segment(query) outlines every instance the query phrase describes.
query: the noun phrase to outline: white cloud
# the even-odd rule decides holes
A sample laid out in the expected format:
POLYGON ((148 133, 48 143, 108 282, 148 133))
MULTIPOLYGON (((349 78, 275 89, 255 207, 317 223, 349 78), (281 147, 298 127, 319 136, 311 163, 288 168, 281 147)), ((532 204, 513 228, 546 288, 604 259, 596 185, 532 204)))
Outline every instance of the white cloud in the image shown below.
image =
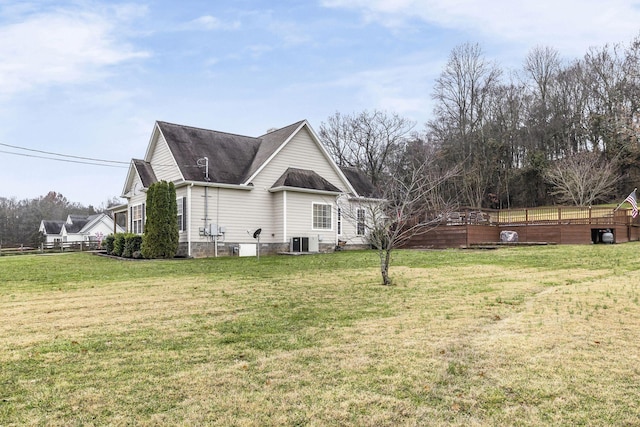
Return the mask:
POLYGON ((197 18, 191 21, 184 26, 184 30, 204 30, 208 31, 215 30, 234 30, 240 28, 240 21, 225 22, 214 16, 209 15, 205 15, 197 18))
POLYGON ((74 84, 97 80, 104 76, 108 67, 133 59, 147 57, 148 53, 136 49, 119 38, 122 30, 119 25, 123 20, 140 13, 140 9, 120 7, 114 10, 114 16, 83 11, 56 11, 27 16, 22 21, 0 26, 0 94, 14 94, 41 86, 65 84, 74 84))
POLYGON ((549 45, 557 48, 567 54, 582 55, 589 46, 602 45, 609 43, 628 42, 638 34, 640 18, 640 3, 636 0, 611 0, 604 2, 597 0, 544 0, 517 2, 510 0, 495 0, 487 1, 465 0, 324 0, 322 4, 327 7, 353 9, 360 11, 367 21, 375 21, 387 26, 407 25, 410 20, 418 19, 439 27, 461 31, 501 41, 528 45, 549 45))

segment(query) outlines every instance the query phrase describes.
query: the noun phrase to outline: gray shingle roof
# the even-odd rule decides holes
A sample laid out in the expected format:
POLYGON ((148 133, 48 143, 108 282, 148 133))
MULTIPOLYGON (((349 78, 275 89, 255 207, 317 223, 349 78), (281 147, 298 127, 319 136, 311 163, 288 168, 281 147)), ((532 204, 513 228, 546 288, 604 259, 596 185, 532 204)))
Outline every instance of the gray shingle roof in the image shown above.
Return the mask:
POLYGON ((340 189, 339 189, 315 172, 311 170, 307 170, 294 168, 288 168, 285 172, 274 184, 271 188, 285 187, 289 187, 324 191, 340 193, 340 189))
POLYGON ((142 181, 143 187, 148 188, 152 184, 158 181, 150 163, 143 160, 137 159, 132 159, 135 168, 142 181))
POLYGON ((55 220, 43 220, 42 222, 44 226, 45 232, 47 234, 60 234, 62 227, 65 223, 65 221, 55 220))
POLYGON ((73 221, 71 224, 67 223, 64 224, 67 233, 76 233, 80 232, 85 225, 90 221, 89 219, 85 217, 81 219, 77 217, 73 217, 73 221))
POLYGON ((378 197, 378 192, 369 179, 362 171, 356 168, 350 167, 341 167, 342 172, 349 181, 359 196, 366 197, 371 197, 373 198, 378 197))
MULTIPOLYGON (((210 182, 225 184, 242 184, 255 174, 276 151, 305 121, 300 121, 258 137, 251 137, 158 121, 157 124, 185 180, 205 182, 205 168, 198 165, 198 160, 207 157, 209 161, 208 173, 210 182)), ((273 187, 285 186, 336 192, 340 190, 313 171, 290 168, 278 180, 273 187)), ((375 189, 366 176, 354 168, 344 168, 343 172, 360 196, 375 197, 375 189)), ((149 163, 141 160, 133 160, 146 188, 157 180, 149 163)))
POLYGON ((205 169, 197 166, 198 159, 208 156, 209 162, 208 176, 211 182, 230 184, 241 184, 245 178, 258 152, 261 140, 256 138, 185 126, 178 125, 165 122, 158 122, 159 127, 186 181, 205 181, 205 169))

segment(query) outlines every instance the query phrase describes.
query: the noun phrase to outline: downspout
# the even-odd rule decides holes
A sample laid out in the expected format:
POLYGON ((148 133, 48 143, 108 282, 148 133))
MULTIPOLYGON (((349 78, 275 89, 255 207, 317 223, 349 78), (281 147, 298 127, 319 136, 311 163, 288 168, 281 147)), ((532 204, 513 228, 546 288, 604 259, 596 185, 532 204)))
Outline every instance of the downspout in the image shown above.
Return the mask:
POLYGON ((221 188, 217 187, 217 191, 216 210, 216 228, 214 236, 214 257, 218 258, 218 250, 219 218, 219 207, 220 189, 221 188))
POLYGON ((283 191, 283 243, 287 243, 287 190, 283 191))
POLYGON ((191 209, 192 205, 191 201, 192 195, 192 187, 195 185, 192 182, 187 188, 187 212, 183 212, 183 215, 187 215, 187 233, 188 253, 188 257, 192 257, 191 224, 191 209))
MULTIPOLYGON (((205 236, 207 236, 208 218, 208 188, 206 185, 204 188, 204 224, 205 236)), ((208 237, 207 239, 207 243, 210 241, 208 237)), ((207 251, 208 253, 208 248, 207 251)))

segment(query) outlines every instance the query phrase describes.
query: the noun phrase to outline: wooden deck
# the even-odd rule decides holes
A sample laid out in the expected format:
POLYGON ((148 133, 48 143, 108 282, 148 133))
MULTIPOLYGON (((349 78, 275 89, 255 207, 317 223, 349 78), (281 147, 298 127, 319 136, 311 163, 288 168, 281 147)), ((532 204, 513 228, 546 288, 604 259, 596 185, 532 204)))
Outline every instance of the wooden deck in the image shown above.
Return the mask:
POLYGON ((615 243, 621 243, 640 240, 640 218, 632 218, 630 210, 622 209, 614 212, 612 208, 571 208, 551 208, 546 211, 541 209, 531 210, 522 209, 510 211, 478 211, 474 214, 470 212, 460 212, 426 233, 415 236, 402 247, 407 248, 466 248, 500 242, 501 231, 515 231, 518 235, 518 243, 585 244, 601 243, 602 234, 609 230, 613 234, 615 243))

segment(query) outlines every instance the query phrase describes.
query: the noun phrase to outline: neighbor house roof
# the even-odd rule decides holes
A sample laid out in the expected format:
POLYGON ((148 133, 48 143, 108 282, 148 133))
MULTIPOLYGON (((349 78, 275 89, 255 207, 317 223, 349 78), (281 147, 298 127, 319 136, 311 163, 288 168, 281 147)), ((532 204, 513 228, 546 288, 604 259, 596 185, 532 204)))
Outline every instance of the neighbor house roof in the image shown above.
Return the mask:
POLYGON ((74 218, 72 223, 68 223, 68 222, 64 224, 64 227, 67 233, 79 233, 89 221, 89 219, 85 218, 81 219, 77 218, 74 218))
POLYGON ((59 235, 63 233, 63 229, 68 234, 79 234, 86 233, 91 230, 94 225, 105 218, 109 218, 106 214, 102 213, 87 216, 85 215, 70 214, 65 221, 59 220, 41 220, 41 231, 43 228, 46 235, 59 235))
POLYGON ((284 187, 287 188, 297 188, 340 193, 340 190, 328 181, 315 172, 311 170, 292 168, 288 168, 282 176, 276 181, 272 187, 272 190, 284 187))
POLYGON ((42 220, 42 226, 43 224, 45 234, 60 234, 62 227, 65 223, 65 221, 57 220, 42 220))

